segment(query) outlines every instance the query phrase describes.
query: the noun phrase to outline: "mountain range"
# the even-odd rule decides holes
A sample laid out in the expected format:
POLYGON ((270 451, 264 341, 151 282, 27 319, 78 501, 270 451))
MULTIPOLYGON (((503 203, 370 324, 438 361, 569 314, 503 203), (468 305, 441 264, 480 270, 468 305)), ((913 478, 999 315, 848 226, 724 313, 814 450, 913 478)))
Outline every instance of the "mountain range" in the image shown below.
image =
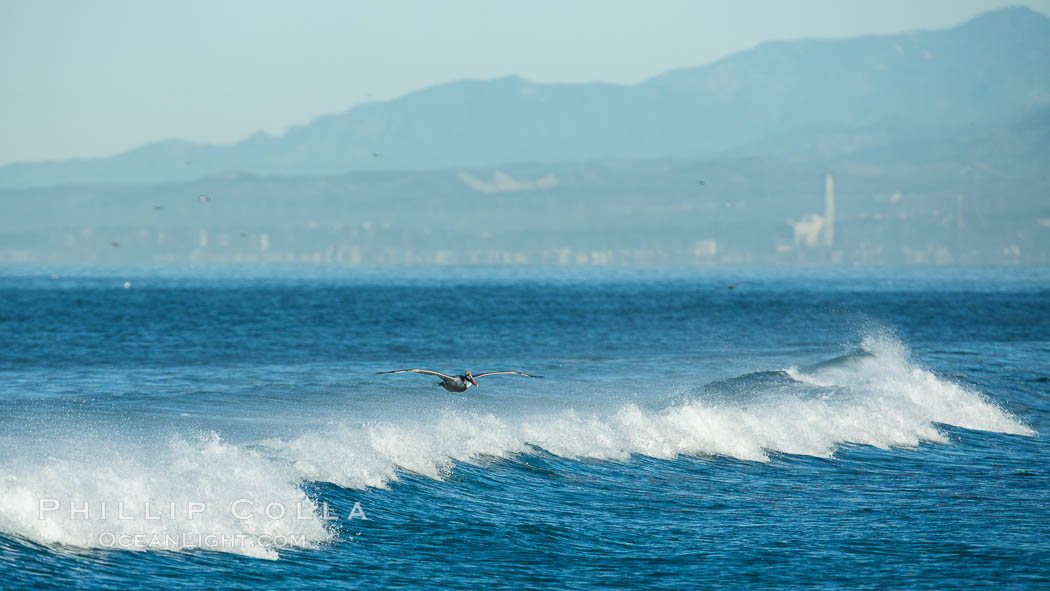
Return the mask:
POLYGON ((95 183, 156 183, 191 180, 231 171, 265 175, 330 175, 369 170, 424 171, 466 169, 514 163, 568 163, 607 159, 706 158, 721 156, 770 156, 797 159, 904 159, 916 155, 958 159, 983 154, 1020 174, 1039 174, 1047 160, 1050 132, 1050 17, 1021 7, 993 11, 951 29, 834 40, 772 41, 703 66, 670 71, 634 85, 594 84, 538 84, 516 77, 459 81, 427 88, 390 101, 358 105, 341 114, 323 116, 276 137, 261 132, 232 145, 207 145, 172 139, 150 144, 107 158, 12 164, 0 167, 0 189, 95 183))

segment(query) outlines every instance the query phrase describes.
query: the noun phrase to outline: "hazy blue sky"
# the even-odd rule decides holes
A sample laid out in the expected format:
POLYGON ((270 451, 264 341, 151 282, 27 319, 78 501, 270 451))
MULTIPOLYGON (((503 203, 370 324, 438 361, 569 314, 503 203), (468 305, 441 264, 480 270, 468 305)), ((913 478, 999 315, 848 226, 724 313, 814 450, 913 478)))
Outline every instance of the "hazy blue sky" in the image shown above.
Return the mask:
POLYGON ((114 154, 153 140, 175 137, 205 142, 233 142, 261 129, 275 134, 322 114, 340 112, 357 103, 389 98, 437 83, 464 78, 491 78, 514 74, 540 82, 601 81, 632 84, 671 68, 701 65, 767 40, 812 37, 841 37, 953 26, 988 10, 1021 3, 1050 15, 1050 0, 873 0, 866 2, 831 0, 702 2, 673 0, 648 2, 530 0, 526 2, 466 1, 443 2, 373 1, 262 2, 254 0, 204 1, 193 0, 147 1, 8 0, 0 4, 0 163, 114 154))

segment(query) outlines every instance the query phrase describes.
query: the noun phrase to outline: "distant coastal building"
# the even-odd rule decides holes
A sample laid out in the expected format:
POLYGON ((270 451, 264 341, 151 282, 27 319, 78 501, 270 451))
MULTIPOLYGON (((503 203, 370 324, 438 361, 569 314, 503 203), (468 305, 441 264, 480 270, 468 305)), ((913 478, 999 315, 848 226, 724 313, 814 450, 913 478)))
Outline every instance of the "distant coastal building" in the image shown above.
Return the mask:
POLYGON ((834 183, 832 175, 828 174, 825 180, 825 187, 824 240, 825 246, 832 247, 834 239, 835 207, 834 188, 834 183))
POLYGON ((824 217, 816 214, 808 214, 799 221, 795 222, 790 222, 793 228, 794 246, 799 247, 804 246, 809 247, 813 247, 818 245, 820 235, 824 227, 824 217))
POLYGON ((816 247, 821 244, 829 248, 833 246, 834 240, 835 207, 834 188, 834 183, 832 175, 828 174, 825 179, 825 207, 823 215, 813 214, 808 214, 798 221, 788 221, 793 229, 794 246, 816 247))
POLYGON ((689 252, 694 259, 709 259, 716 256, 718 253, 718 245, 717 240, 711 239, 703 239, 695 242, 691 244, 689 252))

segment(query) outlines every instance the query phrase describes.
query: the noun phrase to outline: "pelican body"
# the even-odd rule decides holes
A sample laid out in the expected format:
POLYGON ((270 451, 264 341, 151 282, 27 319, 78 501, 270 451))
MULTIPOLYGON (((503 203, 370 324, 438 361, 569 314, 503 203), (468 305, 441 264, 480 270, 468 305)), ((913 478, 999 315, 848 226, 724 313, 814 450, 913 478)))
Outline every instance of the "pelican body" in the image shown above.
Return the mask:
POLYGON ((505 371, 487 372, 474 375, 469 371, 465 371, 463 375, 452 376, 430 370, 422 369, 403 369, 389 371, 377 372, 377 375, 410 372, 428 375, 433 375, 442 379, 437 385, 439 385, 449 392, 459 393, 468 390, 471 386, 478 387, 477 379, 491 375, 506 374, 510 374, 519 375, 532 378, 542 378, 542 376, 536 376, 516 371, 505 371))

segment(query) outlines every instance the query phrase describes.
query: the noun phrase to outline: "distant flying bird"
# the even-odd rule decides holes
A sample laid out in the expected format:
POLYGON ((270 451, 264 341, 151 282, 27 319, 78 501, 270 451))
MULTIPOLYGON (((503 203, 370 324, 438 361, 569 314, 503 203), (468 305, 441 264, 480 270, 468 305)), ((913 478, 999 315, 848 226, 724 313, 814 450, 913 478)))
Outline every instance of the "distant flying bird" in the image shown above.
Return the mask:
POLYGON ((469 387, 473 386, 478 387, 476 379, 492 375, 507 374, 519 375, 532 378, 542 378, 542 376, 536 376, 516 371, 501 371, 489 372, 473 375, 470 371, 466 371, 463 375, 455 376, 451 376, 430 370, 420 369, 403 369, 389 371, 377 372, 377 375, 410 372, 428 375, 438 376, 442 381, 437 384, 448 391, 457 393, 466 391, 469 387))
POLYGON ((700 179, 696 182, 701 185, 705 185, 706 184, 704 180, 702 179, 700 179))
POLYGON ((163 207, 159 205, 156 205, 152 208, 156 211, 160 211, 164 208, 163 207))
POLYGON ((241 238, 245 238, 248 237, 248 234, 244 232, 241 232, 240 235, 241 238))
POLYGON ((201 195, 197 198, 202 202, 207 202, 211 200, 210 196, 205 195, 201 195))
POLYGON ((381 154, 376 152, 371 152, 371 154, 373 158, 377 158, 381 157, 381 154))
POLYGON ((120 246, 119 242, 112 242, 112 246, 115 248, 118 248, 120 246))

